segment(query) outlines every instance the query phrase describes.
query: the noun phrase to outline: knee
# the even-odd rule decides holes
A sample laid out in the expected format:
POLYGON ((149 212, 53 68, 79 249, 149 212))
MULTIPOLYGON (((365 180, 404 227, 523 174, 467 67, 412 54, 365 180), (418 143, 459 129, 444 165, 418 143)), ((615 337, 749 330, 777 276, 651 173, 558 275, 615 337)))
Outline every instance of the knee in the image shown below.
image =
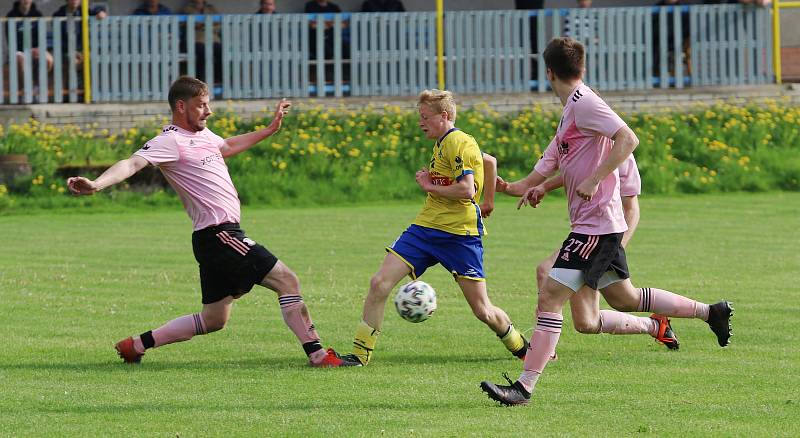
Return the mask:
POLYGON ((370 295, 381 297, 387 297, 391 290, 394 285, 391 281, 384 276, 378 273, 371 278, 370 283, 370 295))
POLYGON ((544 285, 546 284, 549 273, 549 267, 543 263, 537 266, 536 272, 537 282, 537 286, 539 290, 543 289, 544 285))

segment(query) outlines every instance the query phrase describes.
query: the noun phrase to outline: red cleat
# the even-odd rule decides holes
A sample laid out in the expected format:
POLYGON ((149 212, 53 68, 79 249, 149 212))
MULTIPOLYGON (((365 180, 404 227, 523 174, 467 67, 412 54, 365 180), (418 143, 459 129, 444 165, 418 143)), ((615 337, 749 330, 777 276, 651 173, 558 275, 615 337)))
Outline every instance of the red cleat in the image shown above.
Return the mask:
POLYGON ((123 360, 126 363, 132 364, 141 362, 141 359, 144 354, 136 351, 134 347, 134 342, 131 336, 118 342, 115 346, 115 348, 118 354, 123 360))
POLYGON ((356 360, 354 361, 346 357, 343 357, 336 353, 334 349, 328 347, 326 356, 324 357, 322 361, 315 363, 310 361, 310 365, 313 367, 327 368, 349 366, 362 366, 361 362, 356 360))
POLYGON ((672 331, 670 320, 665 316, 656 314, 652 314, 650 318, 656 321, 659 325, 655 340, 660 343, 661 343, 671 350, 678 350, 680 344, 673 330, 672 331))

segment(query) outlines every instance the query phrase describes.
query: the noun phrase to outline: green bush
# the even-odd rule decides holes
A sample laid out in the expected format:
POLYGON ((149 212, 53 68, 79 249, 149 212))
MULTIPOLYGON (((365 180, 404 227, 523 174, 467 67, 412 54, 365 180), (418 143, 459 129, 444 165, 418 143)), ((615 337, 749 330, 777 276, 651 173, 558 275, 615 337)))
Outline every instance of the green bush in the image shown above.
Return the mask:
MULTIPOLYGON (((322 204, 419 198, 420 194, 412 175, 429 161, 432 142, 422 136, 415 113, 390 107, 360 111, 318 108, 289 115, 281 132, 246 153, 226 160, 244 204, 322 204)), ((622 115, 640 138, 636 154, 646 193, 697 193, 731 191, 800 190, 800 138, 798 132, 800 109, 773 101, 766 101, 743 108, 722 103, 681 112, 622 115)), ((64 181, 57 170, 63 166, 106 166, 129 155, 160 130, 155 124, 113 135, 97 129, 97 125, 84 127, 43 125, 34 120, 0 131, 0 153, 28 154, 34 174, 0 188, 0 210, 33 205, 56 207, 69 204, 49 199, 66 197, 64 181)), ((475 137, 483 150, 497 157, 502 177, 517 180, 528 173, 551 139, 561 114, 536 107, 514 114, 499 114, 486 105, 460 112, 457 126, 475 137)), ((271 113, 247 122, 234 114, 224 112, 210 120, 209 127, 224 138, 264 127, 270 122, 271 113)), ((163 192, 123 195, 127 187, 123 184, 97 197, 91 204, 124 200, 135 204, 158 205, 174 202, 174 195, 163 192)))

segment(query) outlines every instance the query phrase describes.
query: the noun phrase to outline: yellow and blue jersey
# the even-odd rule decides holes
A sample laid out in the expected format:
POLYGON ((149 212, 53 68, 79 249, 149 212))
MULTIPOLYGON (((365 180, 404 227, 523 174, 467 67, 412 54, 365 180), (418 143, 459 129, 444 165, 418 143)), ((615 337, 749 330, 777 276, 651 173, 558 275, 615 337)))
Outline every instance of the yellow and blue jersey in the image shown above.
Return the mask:
POLYGON ((414 224, 443 231, 461 236, 481 236, 485 233, 478 205, 482 192, 484 175, 482 154, 477 143, 473 137, 454 127, 435 143, 429 169, 434 184, 443 185, 449 185, 469 174, 473 174, 475 189, 475 196, 471 199, 451 199, 428 193, 423 209, 415 219, 414 224))

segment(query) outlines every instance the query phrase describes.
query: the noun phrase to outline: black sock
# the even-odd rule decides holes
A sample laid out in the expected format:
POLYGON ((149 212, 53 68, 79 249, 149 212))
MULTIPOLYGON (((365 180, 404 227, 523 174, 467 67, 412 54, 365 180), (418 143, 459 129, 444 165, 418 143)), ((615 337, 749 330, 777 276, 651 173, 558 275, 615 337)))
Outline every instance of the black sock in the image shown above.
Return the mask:
POLYGON ((155 341, 152 334, 152 331, 148 331, 140 335, 140 338, 145 349, 153 348, 155 345, 155 341))
POLYGON ((309 342, 302 345, 305 352, 308 356, 317 351, 322 349, 323 348, 320 342, 318 341, 311 341, 313 342, 309 342))

